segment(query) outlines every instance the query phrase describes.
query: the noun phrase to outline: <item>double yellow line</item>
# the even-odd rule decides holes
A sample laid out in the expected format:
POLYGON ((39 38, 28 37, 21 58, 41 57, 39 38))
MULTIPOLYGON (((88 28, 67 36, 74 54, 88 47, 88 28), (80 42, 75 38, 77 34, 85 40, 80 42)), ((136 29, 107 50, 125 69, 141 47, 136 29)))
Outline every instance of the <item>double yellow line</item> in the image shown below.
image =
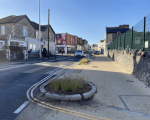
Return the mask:
POLYGON ((60 107, 58 107, 45 103, 46 105, 43 105, 38 103, 38 105, 43 106, 43 107, 49 108, 56 111, 62 112, 68 114, 74 115, 79 117, 86 118, 86 119, 90 119, 90 120, 110 120, 111 119, 103 118, 103 117, 93 116, 93 115, 85 114, 85 113, 81 113, 82 112, 72 111, 72 110, 68 110, 68 109, 60 108, 60 107), (45 106, 48 105, 48 106, 45 106), (48 106, 49 106, 49 107, 48 106))

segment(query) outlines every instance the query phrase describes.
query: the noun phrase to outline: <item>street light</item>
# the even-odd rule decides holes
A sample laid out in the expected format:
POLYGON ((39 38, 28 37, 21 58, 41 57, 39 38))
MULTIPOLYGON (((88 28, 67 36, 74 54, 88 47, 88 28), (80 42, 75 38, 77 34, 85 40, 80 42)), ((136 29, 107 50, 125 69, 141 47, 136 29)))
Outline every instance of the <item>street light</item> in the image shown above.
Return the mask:
POLYGON ((40 23, 40 0, 39 1, 39 56, 41 59, 41 39, 40 30, 41 32, 40 23))

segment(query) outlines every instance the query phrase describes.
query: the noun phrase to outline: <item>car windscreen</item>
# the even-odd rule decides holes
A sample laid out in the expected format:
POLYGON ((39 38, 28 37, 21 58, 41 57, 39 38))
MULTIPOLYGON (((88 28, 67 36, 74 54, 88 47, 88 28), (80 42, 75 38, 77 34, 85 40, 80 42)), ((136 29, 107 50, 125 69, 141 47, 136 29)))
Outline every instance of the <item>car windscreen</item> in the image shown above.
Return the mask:
POLYGON ((83 52, 81 50, 77 50, 76 52, 83 52))

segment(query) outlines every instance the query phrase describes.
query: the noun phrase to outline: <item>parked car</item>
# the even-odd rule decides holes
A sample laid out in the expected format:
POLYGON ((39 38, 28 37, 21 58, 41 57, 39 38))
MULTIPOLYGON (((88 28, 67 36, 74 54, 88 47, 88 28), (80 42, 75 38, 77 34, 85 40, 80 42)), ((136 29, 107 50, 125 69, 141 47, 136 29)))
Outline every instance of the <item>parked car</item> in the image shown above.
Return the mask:
POLYGON ((99 55, 101 53, 99 51, 95 51, 94 54, 99 55))
POLYGON ((84 53, 83 50, 77 50, 75 53, 75 57, 84 57, 84 53))

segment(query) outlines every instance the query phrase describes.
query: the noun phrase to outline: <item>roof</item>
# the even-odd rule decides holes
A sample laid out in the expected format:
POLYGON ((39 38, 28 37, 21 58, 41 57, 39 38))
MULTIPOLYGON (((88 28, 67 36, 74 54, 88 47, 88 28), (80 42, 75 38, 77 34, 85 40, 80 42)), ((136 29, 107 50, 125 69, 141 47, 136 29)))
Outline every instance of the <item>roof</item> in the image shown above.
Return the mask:
MULTIPOLYGON (((31 21, 32 26, 37 30, 39 30, 39 24, 38 24, 35 22, 31 21)), ((42 26, 41 27, 41 31, 45 31, 46 29, 46 27, 42 26)))
MULTIPOLYGON (((33 27, 37 30, 39 30, 39 24, 36 24, 38 23, 31 21, 26 15, 14 16, 16 15, 13 15, 0 19, 0 24, 13 23, 15 23, 19 21, 25 17, 27 18, 27 19, 33 27)), ((41 25, 41 31, 45 31, 48 27, 47 26, 49 25, 41 25)), ((50 24, 50 26, 52 30, 54 33, 55 35, 55 33, 52 27, 51 26, 50 24)))
MULTIPOLYGON (((46 27, 45 31, 48 27, 48 25, 43 25, 41 26, 46 27)), ((55 32, 51 26, 52 25, 49 25, 52 30, 54 33, 55 35, 55 32)))
POLYGON ((16 23, 14 22, 18 21, 18 19, 22 18, 26 15, 14 16, 16 15, 13 15, 0 19, 0 24, 11 23, 16 23))
POLYGON ((129 28, 124 28, 114 27, 110 28, 112 27, 108 28, 107 29, 107 33, 113 33, 122 32, 123 33, 129 30, 129 28))

